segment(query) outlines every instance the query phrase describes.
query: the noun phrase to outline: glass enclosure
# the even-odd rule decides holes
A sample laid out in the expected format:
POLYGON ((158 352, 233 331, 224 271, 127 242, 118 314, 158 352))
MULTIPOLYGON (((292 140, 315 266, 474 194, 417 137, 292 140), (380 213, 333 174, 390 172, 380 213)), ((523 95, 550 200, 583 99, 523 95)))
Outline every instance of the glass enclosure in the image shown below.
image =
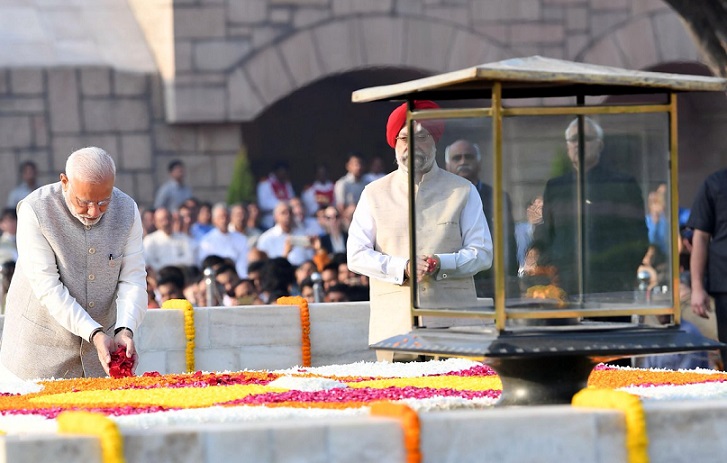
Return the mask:
MULTIPOLYGON (((409 193, 414 205, 414 248, 410 248, 411 261, 420 266, 439 265, 437 272, 412 281, 413 314, 498 320, 500 327, 510 324, 587 324, 593 321, 629 322, 641 314, 674 314, 675 261, 671 241, 673 211, 670 199, 675 193, 670 166, 677 164, 670 150, 670 117, 663 107, 634 111, 632 106, 587 106, 585 111, 575 106, 546 109, 511 105, 505 99, 502 112, 488 105, 481 109, 418 111, 407 129, 416 133, 406 141, 415 156, 407 162, 414 187, 409 193), (477 233, 481 229, 472 207, 472 195, 481 202, 487 230, 482 240, 477 233), (461 264, 483 253, 490 268, 476 271, 478 263, 461 264), (426 260, 434 248, 443 256, 438 264, 426 260), (451 268, 452 258, 457 260, 457 270, 451 268), (442 175, 441 170, 459 176, 442 175)), ((460 320, 450 324, 470 323, 460 320)))

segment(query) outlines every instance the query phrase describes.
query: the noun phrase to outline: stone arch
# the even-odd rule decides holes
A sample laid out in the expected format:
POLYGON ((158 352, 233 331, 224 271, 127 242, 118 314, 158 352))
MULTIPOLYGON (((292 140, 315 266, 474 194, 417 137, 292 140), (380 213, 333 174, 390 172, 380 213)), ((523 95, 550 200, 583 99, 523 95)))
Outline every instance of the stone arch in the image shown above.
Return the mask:
POLYGON ((677 14, 669 9, 661 9, 652 13, 635 16, 628 21, 613 29, 588 45, 582 50, 576 54, 575 60, 597 64, 613 66, 629 69, 641 70, 653 67, 665 62, 678 62, 682 61, 703 62, 694 41, 677 14))
POLYGON ((416 69, 431 73, 452 71, 509 57, 508 49, 486 37, 456 25, 427 18, 380 16, 349 17, 335 20, 300 31, 285 39, 262 49, 232 71, 228 80, 228 119, 243 121, 252 120, 267 107, 287 95, 324 77, 364 68, 389 67, 416 69))

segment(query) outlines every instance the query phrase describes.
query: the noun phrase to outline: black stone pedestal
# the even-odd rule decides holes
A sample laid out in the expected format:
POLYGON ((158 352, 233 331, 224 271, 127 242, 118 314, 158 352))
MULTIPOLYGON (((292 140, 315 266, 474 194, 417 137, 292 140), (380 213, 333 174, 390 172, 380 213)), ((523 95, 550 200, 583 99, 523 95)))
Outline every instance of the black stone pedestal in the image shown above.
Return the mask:
POLYGON ((440 357, 466 357, 482 359, 498 373, 503 384, 502 396, 497 406, 526 405, 569 404, 575 393, 586 387, 590 372, 597 363, 632 356, 719 349, 725 345, 699 335, 686 332, 677 327, 659 328, 627 324, 585 322, 575 326, 553 326, 538 328, 528 327, 499 332, 492 327, 469 328, 419 328, 405 335, 396 336, 372 345, 372 348, 397 352, 440 357))
POLYGON ((585 356, 561 356, 557 357, 530 357, 488 358, 484 361, 497 372, 503 385, 502 395, 496 406, 525 405, 568 404, 576 393, 587 386, 588 378, 594 366, 598 363, 585 356))

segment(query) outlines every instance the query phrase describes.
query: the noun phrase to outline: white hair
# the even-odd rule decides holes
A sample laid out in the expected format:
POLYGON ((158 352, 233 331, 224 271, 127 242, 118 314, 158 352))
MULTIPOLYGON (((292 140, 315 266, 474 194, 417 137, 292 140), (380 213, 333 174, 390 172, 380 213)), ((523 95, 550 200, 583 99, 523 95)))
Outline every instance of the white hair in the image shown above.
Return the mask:
POLYGON ((68 178, 90 183, 95 184, 99 184, 104 182, 110 178, 115 178, 116 170, 115 163, 109 154, 103 149, 96 147, 85 147, 74 152, 67 158, 65 169, 65 173, 68 178))
POLYGON ((211 213, 213 216, 215 212, 219 210, 223 210, 227 213, 229 213, 229 209, 227 203, 223 202, 216 202, 211 209, 211 213))
POLYGON ((480 161, 481 159, 481 153, 479 147, 476 143, 472 143, 466 140, 462 139, 454 142, 446 147, 444 152, 445 156, 445 163, 448 163, 450 160, 450 148, 455 144, 461 142, 465 142, 469 144, 474 148, 476 155, 477 160, 480 161))
MULTIPOLYGON (((595 133, 599 140, 603 140, 603 130, 599 124, 594 120, 588 117, 584 117, 584 128, 587 123, 595 133)), ((570 123, 565 131, 565 135, 566 139, 569 137, 568 132, 575 127, 577 130, 578 122, 579 118, 575 118, 570 123)))

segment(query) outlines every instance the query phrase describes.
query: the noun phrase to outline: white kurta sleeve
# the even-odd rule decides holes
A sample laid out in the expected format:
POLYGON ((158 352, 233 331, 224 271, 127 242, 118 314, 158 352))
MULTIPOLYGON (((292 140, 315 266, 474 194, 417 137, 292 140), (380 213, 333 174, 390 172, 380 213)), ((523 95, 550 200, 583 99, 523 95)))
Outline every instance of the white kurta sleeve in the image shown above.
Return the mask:
POLYGON ((119 277, 117 299, 117 316, 116 327, 126 327, 136 332, 144 317, 147 309, 146 273, 142 242, 142 227, 140 215, 137 208, 135 208, 134 220, 124 250, 119 277))
POLYGON ((355 210, 349 230, 347 245, 347 262, 349 269, 360 274, 394 284, 402 284, 404 280, 404 272, 408 258, 388 255, 375 250, 376 225, 370 212, 367 191, 365 189, 355 210))

